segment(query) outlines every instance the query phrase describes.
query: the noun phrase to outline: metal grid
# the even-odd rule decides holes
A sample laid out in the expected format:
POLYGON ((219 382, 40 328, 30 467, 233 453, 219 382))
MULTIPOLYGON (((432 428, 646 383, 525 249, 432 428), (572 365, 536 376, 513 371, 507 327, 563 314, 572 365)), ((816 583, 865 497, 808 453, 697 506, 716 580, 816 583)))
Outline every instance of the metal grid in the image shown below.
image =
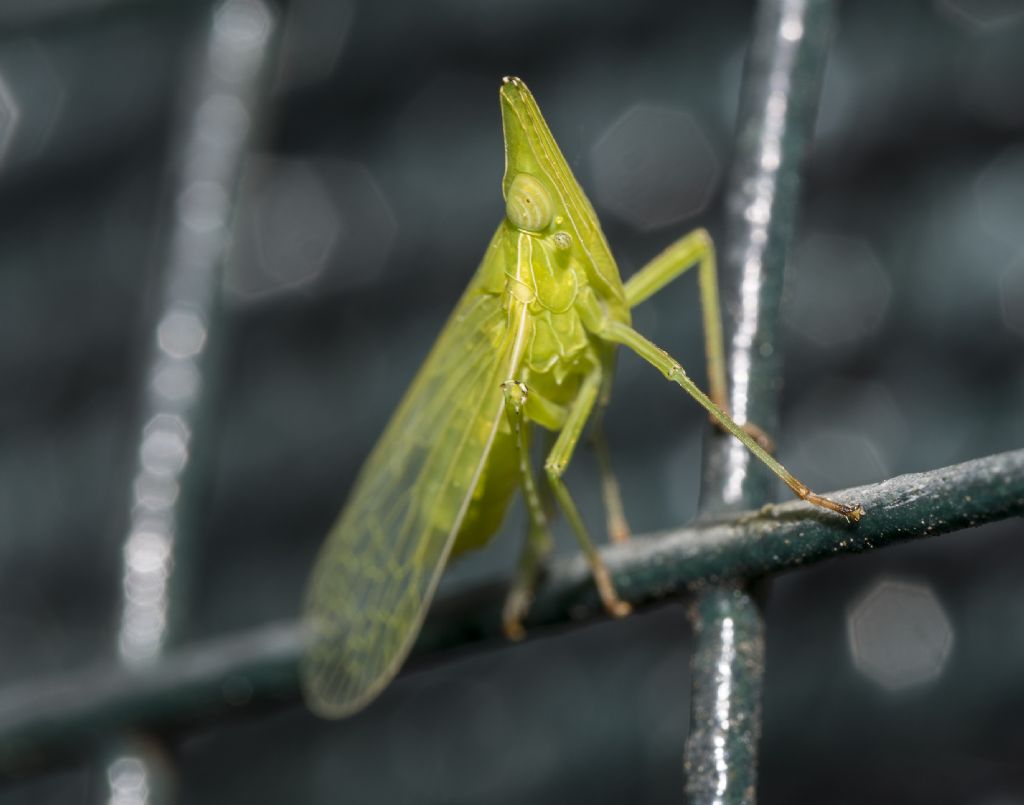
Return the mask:
MULTIPOLYGON (((208 723, 224 715, 296 699, 297 629, 287 623, 208 643, 175 647, 175 621, 184 617, 189 593, 175 588, 189 576, 192 499, 205 482, 188 449, 201 433, 211 375, 208 350, 218 315, 217 291, 243 158, 273 55, 278 16, 259 0, 224 0, 212 13, 204 59, 187 102, 173 194, 176 200, 148 369, 130 525, 124 548, 124 595, 119 636, 120 667, 73 673, 4 690, 0 700, 0 769, 9 774, 53 764, 91 744, 105 747, 109 801, 161 801, 169 796, 170 760, 158 743, 138 736, 208 723)), ((837 498, 861 500, 870 516, 852 529, 795 501, 757 510, 771 495, 765 477, 729 439, 708 435, 701 520, 690 528, 640 538, 604 552, 621 593, 638 605, 694 591, 693 715, 686 751, 687 791, 693 802, 754 800, 764 642, 760 584, 771 574, 843 553, 854 553, 1024 514, 1024 450, 836 493, 837 498)), ((765 0, 759 5, 746 72, 733 174, 727 194, 726 276, 740 278, 726 307, 731 313, 733 410, 774 430, 779 355, 776 318, 797 204, 801 161, 815 116, 833 9, 828 0, 765 0)), ((437 604, 416 647, 417 657, 493 637, 498 633, 500 592, 488 586, 451 596, 437 604)), ((599 610, 582 559, 555 563, 538 597, 529 626, 583 622, 599 610)))

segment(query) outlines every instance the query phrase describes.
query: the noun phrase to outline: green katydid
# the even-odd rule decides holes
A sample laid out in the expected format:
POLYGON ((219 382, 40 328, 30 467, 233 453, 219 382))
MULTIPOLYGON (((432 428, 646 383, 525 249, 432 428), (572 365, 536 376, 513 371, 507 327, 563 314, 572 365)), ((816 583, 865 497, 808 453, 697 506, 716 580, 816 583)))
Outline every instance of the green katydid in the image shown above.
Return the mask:
MULTIPOLYGON (((860 506, 839 503, 813 493, 770 455, 756 427, 736 424, 727 413, 725 371, 714 249, 708 234, 701 229, 678 240, 623 284, 593 209, 572 174, 526 85, 518 78, 505 78, 500 89, 506 164, 502 186, 507 211, 469 285, 357 479, 353 492, 320 552, 308 590, 305 615, 308 645, 300 673, 307 702, 319 714, 340 718, 364 707, 390 682, 409 653, 448 559, 484 545, 498 528, 517 487, 522 489, 530 521, 526 543, 504 610, 505 631, 512 639, 522 636, 522 625, 550 540, 546 510, 530 466, 529 441, 533 424, 557 435, 543 467, 551 490, 588 560, 604 607, 615 617, 628 613, 562 479, 587 420, 608 401, 615 348, 624 344, 690 394, 720 426, 735 436, 802 498, 856 522, 864 512, 860 506), (630 310, 693 266, 698 266, 711 393, 705 396, 676 361, 631 327, 630 310)), ((616 532, 624 532, 620 501, 606 461, 601 460, 608 510, 616 532)))

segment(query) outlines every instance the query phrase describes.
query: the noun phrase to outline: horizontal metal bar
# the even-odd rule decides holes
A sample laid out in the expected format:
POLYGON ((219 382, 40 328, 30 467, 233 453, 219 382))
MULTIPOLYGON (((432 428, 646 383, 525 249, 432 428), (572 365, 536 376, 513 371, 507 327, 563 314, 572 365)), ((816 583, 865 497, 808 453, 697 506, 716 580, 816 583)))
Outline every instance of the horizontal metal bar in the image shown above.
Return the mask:
POLYGON ((54 765, 71 752, 81 753, 113 732, 136 727, 169 729, 224 715, 258 702, 266 705, 276 700, 294 702, 297 697, 296 663, 301 649, 300 632, 294 621, 268 625, 254 630, 172 651, 149 667, 129 668, 117 665, 80 670, 0 691, 0 778, 29 769, 54 765))
MULTIPOLYGON (((901 476, 878 484, 829 493, 842 501, 860 501, 868 513, 856 526, 797 501, 660 534, 636 537, 627 544, 608 548, 602 553, 621 594, 635 604, 645 604, 710 582, 733 578, 755 578, 847 553, 857 553, 916 538, 927 537, 1024 514, 1024 450, 1016 450, 929 472, 901 476)), ((297 700, 296 664, 301 650, 301 633, 296 623, 284 623, 170 652, 158 664, 134 671, 116 667, 78 671, 0 691, 0 774, 7 775, 34 765, 46 765, 110 731, 127 727, 170 729, 233 712, 297 700)), ((440 600, 432 610, 416 648, 417 657, 441 649, 501 636, 500 612, 505 585, 495 582, 440 600)), ((553 563, 537 598, 527 626, 579 621, 602 612, 585 563, 579 556, 553 563)))
MULTIPOLYGON (((922 473, 903 475, 881 483, 828 493, 837 500, 861 503, 868 514, 853 526, 841 518, 796 500, 716 521, 636 538, 625 544, 610 547, 601 552, 621 595, 639 605, 698 585, 733 578, 753 579, 844 553, 856 553, 915 538, 932 536, 1024 513, 1024 450, 1017 450, 922 473)), ((602 611, 591 583, 589 569, 581 555, 555 564, 535 602, 528 625, 556 623, 602 611)), ((465 600, 445 602, 445 618, 430 618, 423 636, 424 649, 455 643, 446 631, 458 626, 464 638, 499 635, 500 593, 467 594, 465 600)))

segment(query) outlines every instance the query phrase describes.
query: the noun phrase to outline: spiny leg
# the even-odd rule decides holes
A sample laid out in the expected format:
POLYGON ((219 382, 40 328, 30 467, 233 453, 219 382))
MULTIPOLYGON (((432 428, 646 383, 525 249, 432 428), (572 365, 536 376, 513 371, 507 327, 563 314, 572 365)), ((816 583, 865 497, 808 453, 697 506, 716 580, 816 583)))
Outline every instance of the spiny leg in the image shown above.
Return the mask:
POLYGON ((555 496, 590 566, 593 577, 605 609, 615 617, 626 616, 631 610, 630 605, 619 598, 609 573, 585 526, 576 506, 563 481, 562 476, 582 433, 583 428, 594 406, 601 384, 601 372, 595 369, 583 382, 555 443, 545 462, 544 468, 555 496))
MULTIPOLYGON (((715 251, 713 241, 705 229, 697 229, 674 242, 634 274, 625 284, 626 300, 631 308, 646 300, 694 266, 698 266, 698 281, 700 292, 709 386, 709 397, 720 410, 729 412, 723 332, 715 251)), ((769 436, 752 422, 741 425, 767 452, 773 451, 774 446, 769 436)), ((713 413, 711 419, 716 425, 723 427, 713 413)))
POLYGON ((727 430, 737 438, 758 458, 789 486, 798 497, 816 505, 837 512, 852 522, 858 521, 865 511, 859 504, 849 505, 836 502, 815 493, 797 479, 782 465, 770 455, 759 442, 739 425, 707 396, 697 386, 686 374, 681 365, 665 352, 627 325, 620 322, 605 321, 600 333, 601 337, 628 347, 661 371, 666 377, 681 386, 727 430))
POLYGON ((502 616, 503 629, 507 638, 516 641, 520 640, 526 635, 522 623, 529 609, 545 561, 552 549, 552 544, 545 504, 540 495, 530 465, 529 444, 526 431, 529 425, 523 413, 528 393, 526 386, 516 381, 508 381, 501 386, 505 396, 505 412, 516 442, 521 484, 529 519, 527 536, 514 578, 505 599, 502 616))

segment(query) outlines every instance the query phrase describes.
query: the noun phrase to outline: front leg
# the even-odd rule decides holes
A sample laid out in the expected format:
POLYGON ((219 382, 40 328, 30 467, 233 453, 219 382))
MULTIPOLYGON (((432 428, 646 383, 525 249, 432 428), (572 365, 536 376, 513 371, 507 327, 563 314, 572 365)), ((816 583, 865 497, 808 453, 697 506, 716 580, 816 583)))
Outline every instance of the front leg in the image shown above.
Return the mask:
POLYGON ((630 613, 632 607, 626 602, 619 598, 611 578, 567 488, 562 480, 562 476, 572 456, 585 424, 593 409, 601 387, 601 372, 596 367, 584 380, 567 416, 565 423, 545 463, 544 468, 553 491, 587 560, 604 607, 613 617, 621 617, 630 613))
MULTIPOLYGON (((719 297, 719 285, 714 244, 706 229, 697 229, 674 242, 634 274, 624 285, 627 304, 632 308, 649 298, 694 266, 698 267, 698 275, 708 375, 708 395, 717 407, 728 414, 730 413, 727 393, 723 330, 719 297)), ((744 423, 740 426, 769 453, 775 451, 772 439, 754 423, 744 423)), ((723 430, 728 430, 712 415, 711 422, 723 430)))
POLYGON ((808 485, 800 480, 771 456, 754 437, 713 402, 687 375, 680 364, 669 353, 653 344, 628 325, 591 314, 589 326, 601 338, 630 348, 669 379, 680 386, 692 397, 727 430, 738 439, 791 489, 800 499, 842 515, 850 522, 855 522, 863 516, 865 510, 858 504, 850 505, 831 500, 811 491, 808 485))
POLYGON ((525 416, 528 399, 530 407, 545 411, 557 419, 557 408, 540 407, 537 400, 531 400, 526 384, 516 381, 508 381, 501 385, 505 396, 505 413, 516 443, 520 481, 529 520, 527 536, 513 580, 505 599, 502 615, 503 631, 509 640, 517 641, 526 636, 522 622, 529 610, 544 564, 552 549, 552 544, 547 515, 530 466, 529 443, 529 422, 525 416))
POLYGON ((710 397, 718 407, 727 410, 726 372, 723 331, 720 308, 718 275, 714 244, 707 230, 701 228, 689 233, 671 244, 634 274, 624 285, 627 302, 631 309, 654 295, 694 266, 698 266, 698 283, 700 292, 710 397))

